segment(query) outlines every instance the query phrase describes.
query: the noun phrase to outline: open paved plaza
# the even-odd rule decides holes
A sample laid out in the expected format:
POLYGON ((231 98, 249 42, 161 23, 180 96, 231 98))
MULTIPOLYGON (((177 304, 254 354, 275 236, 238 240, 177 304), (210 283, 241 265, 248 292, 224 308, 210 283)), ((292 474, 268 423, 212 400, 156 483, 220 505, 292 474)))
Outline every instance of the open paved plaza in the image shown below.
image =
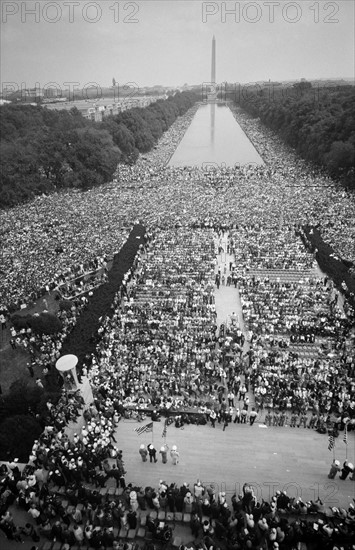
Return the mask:
MULTIPOLYGON (((179 430, 172 425, 168 427, 166 441, 169 448, 176 445, 180 454, 180 463, 176 466, 172 465, 171 459, 164 465, 159 458, 157 463, 142 463, 138 450, 141 443, 148 444, 153 440, 155 447, 159 450, 164 441, 162 437, 163 422, 154 422, 153 434, 149 433, 138 436, 133 428, 143 425, 131 420, 122 420, 119 424, 115 437, 119 448, 123 450, 125 465, 127 471, 126 480, 139 485, 157 487, 161 478, 168 483, 175 482, 180 486, 186 481, 192 485, 199 479, 205 484, 215 483, 217 490, 225 491, 229 499, 235 492, 240 493, 244 483, 248 482, 252 484, 258 497, 269 500, 276 490, 286 490, 289 496, 301 497, 305 501, 317 499, 318 495, 326 506, 347 507, 355 496, 355 482, 350 480, 328 479, 329 468, 334 454, 328 450, 328 437, 309 429, 288 427, 269 428, 257 421, 254 425, 231 424, 222 432, 222 424, 216 424, 215 430, 209 425, 203 426, 189 425, 179 430)), ((336 442, 335 455, 342 463, 345 459, 346 450, 341 434, 336 442)), ((348 446, 348 459, 353 460, 355 456, 355 439, 350 432, 348 446)))
MULTIPOLYGON (((245 482, 251 483, 258 499, 270 500, 276 490, 286 490, 290 497, 302 498, 304 502, 321 498, 327 511, 330 507, 348 507, 355 497, 355 482, 348 479, 342 481, 337 477, 331 481, 327 477, 334 453, 328 451, 328 437, 308 429, 287 427, 279 428, 269 428, 257 421, 254 425, 230 424, 226 430, 222 431, 222 424, 216 424, 215 430, 209 425, 203 426, 189 425, 179 430, 172 425, 168 427, 166 439, 162 438, 163 422, 154 422, 153 432, 138 436, 134 429, 149 422, 149 419, 142 423, 122 419, 119 424, 114 435, 118 448, 122 449, 126 471, 126 482, 145 487, 150 486, 157 488, 160 480, 164 480, 169 484, 174 482, 179 486, 189 482, 191 488, 199 478, 205 486, 213 484, 216 491, 225 491, 228 503, 235 492, 240 493, 245 482), (153 441, 157 450, 166 441, 169 448, 176 445, 180 454, 179 465, 173 466, 170 456, 164 465, 159 457, 157 463, 142 462, 138 451, 141 443, 147 444, 153 441)), ((0 545, 1 550, 15 550, 22 548, 31 549, 32 543, 28 540, 23 544, 4 539, 1 532, 0 545)), ((16 523, 23 524, 29 520, 28 513, 19 510, 17 506, 10 507, 16 523)), ((346 449, 340 434, 335 449, 335 456, 342 462, 345 458, 346 449)), ((192 539, 189 528, 177 525, 174 534, 180 536, 185 543, 192 539)), ((354 433, 349 433, 348 456, 353 461, 355 456, 355 442, 354 433)), ((110 480, 106 486, 112 486, 114 480, 110 480)))

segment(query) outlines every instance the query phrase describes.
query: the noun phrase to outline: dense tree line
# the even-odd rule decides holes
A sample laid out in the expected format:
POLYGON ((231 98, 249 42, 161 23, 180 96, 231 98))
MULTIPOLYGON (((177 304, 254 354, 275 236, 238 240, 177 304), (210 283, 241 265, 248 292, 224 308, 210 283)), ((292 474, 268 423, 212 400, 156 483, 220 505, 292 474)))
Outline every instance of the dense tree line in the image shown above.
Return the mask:
POLYGON ((143 153, 149 151, 168 128, 172 125, 176 118, 183 115, 198 99, 197 95, 190 92, 182 92, 169 97, 167 100, 159 100, 145 108, 134 108, 111 117, 104 120, 101 126, 111 134, 114 143, 121 151, 124 162, 134 163, 138 157, 139 153, 143 153))
POLYGON ((57 403, 60 397, 60 389, 53 387, 43 390, 36 386, 32 386, 23 380, 17 380, 11 385, 8 393, 4 395, 0 403, 0 460, 8 460, 18 456, 20 462, 27 462, 29 453, 32 447, 34 439, 37 439, 47 425, 51 423, 46 403, 50 400, 53 404, 57 403))
POLYGON ((3 207, 8 207, 30 199, 38 194, 47 193, 63 188, 74 188, 86 189, 110 180, 119 162, 134 163, 140 153, 149 151, 161 136, 179 116, 183 115, 198 99, 193 93, 183 92, 159 101, 144 108, 135 108, 107 118, 101 123, 90 121, 84 118, 77 109, 53 111, 39 106, 21 105, 3 105, 0 110, 1 123, 0 146, 0 202, 3 207))
POLYGON ((59 318, 55 315, 51 313, 47 312, 42 312, 39 314, 31 315, 29 314, 25 315, 15 314, 11 316, 11 321, 16 331, 20 331, 22 329, 30 329, 36 334, 40 335, 47 334, 45 335, 56 334, 62 330, 62 323, 59 318))
POLYGON ((304 158, 323 168, 333 177, 340 180, 346 185, 355 189, 354 177, 355 153, 355 95, 353 86, 331 87, 319 89, 313 88, 310 83, 302 82, 290 88, 279 88, 256 87, 237 94, 234 101, 254 117, 259 117, 264 124, 278 133, 283 140, 292 147, 304 158))

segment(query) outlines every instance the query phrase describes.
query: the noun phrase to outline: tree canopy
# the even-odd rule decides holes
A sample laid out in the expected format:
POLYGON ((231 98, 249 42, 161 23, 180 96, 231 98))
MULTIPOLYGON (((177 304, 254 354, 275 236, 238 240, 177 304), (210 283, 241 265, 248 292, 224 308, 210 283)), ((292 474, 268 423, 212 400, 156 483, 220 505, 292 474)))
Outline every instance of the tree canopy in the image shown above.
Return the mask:
POLYGON ((297 151, 305 159, 312 162, 326 170, 331 176, 342 181, 345 185, 354 188, 355 148, 355 98, 353 86, 325 87, 321 89, 313 88, 308 82, 301 82, 290 88, 279 88, 271 89, 258 87, 243 94, 239 94, 235 101, 245 110, 254 117, 259 117, 264 124, 278 133, 283 140, 297 151))
POLYGON ((144 108, 136 108, 104 118, 103 122, 95 122, 85 119, 76 108, 69 110, 49 110, 40 106, 18 105, 7 104, 1 107, 0 160, 0 196, 2 207, 7 207, 29 200, 39 193, 49 193, 62 188, 74 187, 84 189, 101 184, 111 179, 119 162, 134 163, 140 153, 146 152, 153 148, 157 141, 176 119, 187 111, 198 99, 196 95, 190 92, 179 92, 165 100, 160 100, 144 108))

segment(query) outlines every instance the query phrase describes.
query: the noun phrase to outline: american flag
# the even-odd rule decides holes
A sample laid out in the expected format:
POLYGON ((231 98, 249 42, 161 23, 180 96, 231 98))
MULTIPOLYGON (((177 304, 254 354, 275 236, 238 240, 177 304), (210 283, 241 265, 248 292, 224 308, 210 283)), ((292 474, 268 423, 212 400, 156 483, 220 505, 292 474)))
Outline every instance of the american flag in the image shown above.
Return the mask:
POLYGON ((331 434, 328 439, 329 443, 328 446, 328 450, 330 451, 334 448, 335 444, 335 439, 333 434, 331 434))
POLYGON ((344 433, 343 440, 346 445, 348 444, 347 431, 347 424, 345 424, 344 433))
POLYGON ((153 430, 153 422, 150 423, 140 427, 139 428, 135 428, 134 431, 137 432, 137 435, 140 435, 144 433, 152 432, 153 430))
POLYGON ((164 426, 162 434, 162 438, 165 438, 167 434, 167 421, 165 420, 164 426))

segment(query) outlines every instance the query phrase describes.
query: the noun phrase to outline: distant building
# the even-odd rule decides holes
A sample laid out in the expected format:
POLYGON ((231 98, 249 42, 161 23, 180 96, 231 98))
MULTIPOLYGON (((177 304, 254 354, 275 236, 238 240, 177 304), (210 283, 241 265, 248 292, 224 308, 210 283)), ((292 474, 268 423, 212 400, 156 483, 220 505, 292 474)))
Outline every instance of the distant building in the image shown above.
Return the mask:
POLYGON ((43 103, 49 103, 47 104, 54 103, 60 103, 60 102, 64 103, 68 101, 68 98, 66 97, 55 97, 51 98, 43 99, 43 103))
POLYGON ((88 107, 87 102, 84 101, 80 102, 75 102, 74 106, 70 101, 63 107, 53 104, 44 106, 47 107, 59 109, 64 107, 69 109, 75 106, 85 118, 98 122, 100 122, 106 117, 119 114, 121 112, 134 108, 143 108, 160 99, 166 99, 166 95, 162 96, 156 96, 140 97, 128 99, 123 99, 117 102, 105 104, 103 102, 99 102, 88 107))
POLYGON ((24 96, 27 97, 36 97, 41 98, 45 97, 45 94, 43 90, 39 88, 34 88, 32 89, 24 89, 23 92, 24 96))

